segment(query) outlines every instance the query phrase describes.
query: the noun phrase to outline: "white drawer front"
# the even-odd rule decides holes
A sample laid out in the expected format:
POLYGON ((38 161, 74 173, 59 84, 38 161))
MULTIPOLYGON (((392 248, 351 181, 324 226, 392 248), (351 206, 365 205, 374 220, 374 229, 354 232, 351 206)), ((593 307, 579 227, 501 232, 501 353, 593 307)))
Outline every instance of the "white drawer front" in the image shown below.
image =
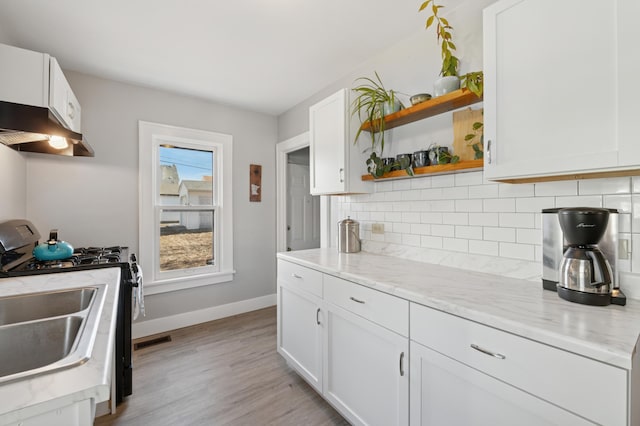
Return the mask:
POLYGON ((302 266, 282 260, 278 260, 277 277, 279 281, 293 285, 298 288, 302 289, 322 298, 323 294, 322 287, 322 273, 318 271, 302 266))
POLYGON ((627 425, 627 374, 625 370, 520 337, 449 314, 419 305, 411 303, 410 313, 411 339, 472 367, 572 412, 586 417, 600 424, 613 425, 627 425))
POLYGON ((328 275, 324 275, 324 288, 325 300, 339 306, 389 329, 403 336, 408 336, 409 328, 409 302, 403 299, 357 284, 328 275))

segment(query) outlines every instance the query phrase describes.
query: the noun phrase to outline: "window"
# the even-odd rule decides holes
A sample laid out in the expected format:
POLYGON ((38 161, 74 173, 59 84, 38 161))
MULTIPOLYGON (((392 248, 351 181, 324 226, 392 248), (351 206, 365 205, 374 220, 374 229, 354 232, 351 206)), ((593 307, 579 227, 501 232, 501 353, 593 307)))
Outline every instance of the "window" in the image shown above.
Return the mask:
POLYGON ((140 206, 140 226, 139 257, 145 276, 145 285, 148 294, 170 291, 232 280, 233 274, 232 214, 231 179, 232 139, 230 135, 139 121, 140 206))

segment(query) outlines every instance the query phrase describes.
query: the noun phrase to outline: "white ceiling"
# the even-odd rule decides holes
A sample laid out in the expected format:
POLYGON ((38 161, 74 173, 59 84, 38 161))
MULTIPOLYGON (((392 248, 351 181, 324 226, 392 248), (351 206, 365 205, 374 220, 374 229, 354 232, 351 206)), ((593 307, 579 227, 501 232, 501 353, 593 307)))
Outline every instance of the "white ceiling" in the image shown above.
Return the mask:
MULTIPOLYGON (((116 0, 105 1, 84 0, 0 0, 0 30, 8 42, 20 47, 48 53, 58 58, 63 68, 106 78, 175 92, 274 115, 280 114, 347 74, 382 48, 389 46, 424 28, 426 15, 417 13, 421 0, 116 0)), ((442 0, 449 10, 463 0, 442 0)))

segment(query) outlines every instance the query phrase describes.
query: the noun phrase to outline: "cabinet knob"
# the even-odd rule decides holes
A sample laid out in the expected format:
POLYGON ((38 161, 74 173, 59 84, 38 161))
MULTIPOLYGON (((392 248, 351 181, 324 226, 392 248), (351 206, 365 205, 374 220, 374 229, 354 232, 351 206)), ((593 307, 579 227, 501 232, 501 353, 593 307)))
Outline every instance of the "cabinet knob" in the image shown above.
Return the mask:
POLYGON ((404 376, 404 354, 405 356, 404 352, 401 352, 399 362, 400 376, 404 376))
POLYGON ((292 273, 292 277, 299 279, 302 279, 303 277, 295 273, 292 273))
POLYGON ((365 301, 358 299, 355 298, 351 296, 350 299, 351 300, 355 302, 360 304, 364 304, 365 302, 365 301))
POLYGON ((322 324, 321 323, 319 319, 320 309, 321 308, 317 308, 316 317, 317 326, 318 325, 322 324))
POLYGON ((339 170, 340 176, 340 183, 343 183, 344 181, 344 168, 340 168, 339 170))
POLYGON ((489 140, 487 142, 487 158, 488 164, 490 164, 492 163, 491 146, 492 142, 493 141, 489 140))

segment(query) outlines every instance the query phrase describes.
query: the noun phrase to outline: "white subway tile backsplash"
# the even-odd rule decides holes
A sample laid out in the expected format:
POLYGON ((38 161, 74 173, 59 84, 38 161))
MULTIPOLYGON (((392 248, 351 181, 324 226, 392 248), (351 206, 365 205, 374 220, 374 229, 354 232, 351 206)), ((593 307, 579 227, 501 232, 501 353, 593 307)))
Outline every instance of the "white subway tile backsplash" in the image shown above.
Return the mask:
POLYGON ((442 225, 434 224, 432 225, 431 226, 431 231, 432 235, 436 236, 447 237, 454 237, 455 235, 455 226, 453 225, 442 225))
POLYGON ((431 178, 429 177, 421 177, 417 178, 408 180, 411 182, 411 189, 422 189, 431 188, 431 178))
POLYGON ((578 185, 579 195, 590 195, 613 194, 626 194, 631 192, 631 178, 627 177, 622 177, 620 178, 594 179, 579 180, 578 185))
POLYGON ((454 174, 450 174, 448 175, 440 175, 432 176, 432 180, 431 185, 433 188, 442 187, 452 187, 455 185, 455 181, 454 174))
POLYGON ((390 222, 401 222, 402 218, 402 213, 398 212, 385 212, 385 221, 390 222))
POLYGON ((427 189, 421 190, 420 197, 420 199, 425 200, 439 200, 443 198, 443 189, 441 188, 431 188, 427 189))
POLYGON ((493 226, 497 227, 499 224, 499 213, 480 213, 474 212, 469 214, 469 225, 488 226, 493 226))
POLYGON ((479 199, 475 200, 455 200, 455 211, 460 212, 482 212, 483 208, 483 204, 482 200, 479 199))
POLYGON ((420 235, 407 234, 403 234, 402 239, 402 244, 404 245, 416 247, 420 247, 421 242, 420 235))
POLYGON ((541 246, 542 242, 542 231, 539 229, 524 229, 520 228, 522 229, 517 229, 516 238, 516 243, 528 244, 532 244, 541 246))
POLYGON ((499 184, 487 184, 485 185, 477 185, 469 187, 469 198, 472 199, 497 198, 498 198, 499 194, 499 184))
POLYGON ((443 247, 443 238, 441 237, 429 236, 421 236, 421 247, 427 248, 440 249, 443 247))
POLYGON ((385 192, 392 191, 393 189, 393 181, 379 181, 375 183, 375 191, 378 192, 385 192))
POLYGON ((427 224, 411 224, 410 227, 410 234, 427 235, 431 235, 431 225, 427 224))
POLYGON ((640 177, 591 180, 547 182, 532 184, 505 184, 486 181, 481 171, 448 175, 418 177, 411 179, 376 182, 374 193, 331 197, 331 222, 336 222, 349 216, 361 222, 361 236, 362 240, 383 242, 411 247, 418 247, 533 261, 542 263, 541 210, 545 208, 578 206, 615 208, 619 210, 620 238, 629 239, 629 258, 619 260, 619 270, 630 276, 640 276, 640 177), (373 223, 384 226, 384 234, 371 233, 373 223))
POLYGON ((442 224, 443 222, 443 214, 439 212, 429 212, 425 213, 421 213, 421 223, 434 224, 442 224))
POLYGON ((502 198, 530 197, 534 196, 534 184, 506 184, 499 184, 499 197, 502 198))
POLYGON ((418 212, 403 212, 402 215, 402 222, 409 223, 420 223, 420 213, 418 212))
POLYGON ((499 226, 504 227, 527 228, 534 228, 535 224, 534 219, 534 213, 499 213, 499 226))
POLYGON ((533 261, 535 258, 534 246, 526 244, 518 244, 503 242, 501 242, 499 246, 499 255, 502 257, 520 259, 533 261))
POLYGON ((455 228, 455 237, 460 239, 479 240, 483 240, 483 228, 478 226, 464 226, 457 225, 455 228))
POLYGON ((516 232, 515 228, 484 227, 483 232, 484 240, 490 241, 511 242, 516 242, 516 232))
POLYGON ((432 201, 431 204, 431 210, 435 212, 450 212, 455 211, 456 200, 438 200, 436 201, 432 201))
POLYGON ((555 207, 555 199, 552 197, 533 197, 529 198, 522 198, 516 199, 516 212, 525 212, 538 213, 542 211, 542 209, 555 207))
POLYGON ((592 195, 588 196, 584 196, 564 197, 556 197, 556 203, 555 207, 602 207, 602 195, 592 195))
POLYGON ((443 216, 443 223, 445 224, 460 225, 468 225, 468 213, 448 213, 444 215, 443 216))
POLYGON ((409 233, 410 231, 410 224, 408 223, 393 223, 392 230, 392 232, 397 233, 409 233))
POLYGON ((443 238, 443 249, 448 250, 462 252, 468 252, 468 247, 469 241, 465 239, 449 238, 443 238))
POLYGON ((516 200, 512 198, 507 198, 503 199, 483 199, 483 208, 484 212, 515 212, 516 206, 516 200))
POLYGON ((478 185, 482 185, 483 181, 483 171, 475 171, 477 172, 458 173, 454 175, 454 180, 455 186, 465 186, 478 185))
POLYGON ((578 195, 578 180, 568 180, 566 181, 549 182, 539 183, 535 183, 535 197, 554 196, 567 196, 578 195))
POLYGON ((411 180, 405 179, 399 179, 401 180, 396 180, 392 181, 392 190, 394 191, 398 191, 407 190, 411 189, 411 180))
POLYGON ((454 187, 452 188, 448 188, 444 190, 444 194, 448 199, 452 199, 456 200, 461 199, 468 199, 469 190, 468 187, 454 187))
POLYGON ((468 248, 470 253, 476 254, 480 254, 492 256, 499 256, 499 243, 492 241, 470 240, 468 248))

